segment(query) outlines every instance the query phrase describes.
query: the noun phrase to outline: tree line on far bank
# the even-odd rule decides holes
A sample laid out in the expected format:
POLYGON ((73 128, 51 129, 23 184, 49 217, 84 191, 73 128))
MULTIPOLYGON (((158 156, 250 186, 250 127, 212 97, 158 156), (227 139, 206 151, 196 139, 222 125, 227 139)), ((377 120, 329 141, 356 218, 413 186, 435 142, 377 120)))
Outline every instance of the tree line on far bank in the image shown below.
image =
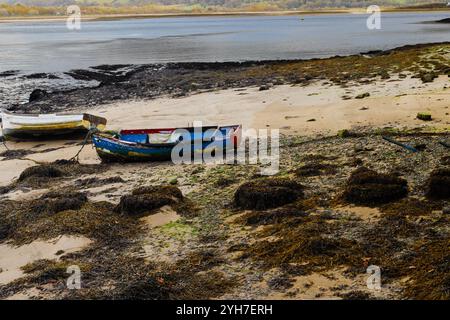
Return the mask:
MULTIPOLYGON (((188 14, 230 11, 240 11, 257 12, 270 11, 293 10, 333 9, 354 8, 362 8, 371 4, 366 0, 79 0, 75 1, 71 0, 0 0, 0 16, 40 16, 65 15, 67 6, 77 4, 81 6, 83 14, 137 14, 184 13, 188 14)), ((388 7, 421 8, 442 8, 446 7, 446 2, 439 0, 431 4, 427 1, 419 0, 378 0, 377 5, 388 7)))

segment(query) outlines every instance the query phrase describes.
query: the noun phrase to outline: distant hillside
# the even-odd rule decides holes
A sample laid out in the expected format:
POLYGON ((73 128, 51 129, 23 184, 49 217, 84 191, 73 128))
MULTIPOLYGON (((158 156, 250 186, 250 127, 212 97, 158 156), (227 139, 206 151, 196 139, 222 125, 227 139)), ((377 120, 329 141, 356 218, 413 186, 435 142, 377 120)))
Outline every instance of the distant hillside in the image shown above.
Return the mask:
MULTIPOLYGON (((132 6, 155 5, 179 5, 190 6, 213 7, 237 8, 255 5, 266 6, 272 6, 281 9, 316 8, 343 8, 362 7, 374 4, 374 1, 362 0, 0 0, 0 3, 15 4, 20 4, 30 6, 59 6, 77 3, 89 6, 122 6, 127 5, 132 6)), ((428 6, 432 4, 444 5, 444 1, 416 0, 377 0, 376 5, 393 6, 412 6, 421 5, 428 6)))
MULTIPOLYGON (((361 8, 371 5, 375 1, 365 0, 0 0, 0 16, 32 16, 55 15, 64 15, 66 6, 73 4, 79 4, 82 8, 84 14, 134 14, 139 13, 143 14, 162 13, 197 13, 245 11, 250 12, 293 10, 313 10, 328 9, 361 8)), ((446 2, 419 0, 377 0, 376 4, 380 6, 389 7, 424 8, 438 8, 446 6, 446 2)))

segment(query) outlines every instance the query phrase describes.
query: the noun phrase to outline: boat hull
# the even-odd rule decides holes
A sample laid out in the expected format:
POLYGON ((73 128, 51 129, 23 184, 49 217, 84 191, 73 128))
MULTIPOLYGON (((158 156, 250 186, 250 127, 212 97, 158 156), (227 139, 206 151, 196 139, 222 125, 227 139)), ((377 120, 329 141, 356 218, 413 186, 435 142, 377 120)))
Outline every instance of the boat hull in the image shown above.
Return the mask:
POLYGON ((98 134, 94 135, 92 140, 95 148, 99 156, 103 162, 135 162, 158 161, 167 161, 172 160, 172 152, 175 146, 177 146, 177 151, 182 151, 190 150, 191 159, 202 159, 203 154, 209 154, 214 156, 218 152, 222 152, 227 149, 236 148, 238 140, 233 136, 229 136, 222 140, 217 140, 213 144, 211 140, 207 141, 198 140, 182 141, 175 141, 163 143, 143 143, 146 133, 155 131, 166 132, 167 129, 151 129, 147 130, 126 130, 122 131, 122 139, 115 137, 98 134))
POLYGON ((160 148, 145 148, 129 145, 122 144, 115 140, 106 137, 94 136, 93 139, 93 143, 100 158, 103 162, 131 162, 154 161, 166 161, 171 159, 171 155, 172 147, 160 148))
MULTIPOLYGON (((93 143, 96 149, 98 155, 103 162, 140 162, 163 161, 170 161, 172 158, 172 151, 174 146, 163 146, 163 145, 151 147, 147 147, 135 145, 126 145, 117 140, 108 139, 104 137, 94 136, 93 139, 93 143)), ((211 147, 211 142, 205 142, 198 145, 193 144, 190 146, 192 159, 198 153, 202 154, 205 152, 217 152, 225 148, 223 145, 218 147, 216 143, 215 147, 211 147)))
POLYGON ((33 129, 29 128, 7 129, 3 129, 3 136, 7 139, 28 139, 51 138, 58 138, 70 135, 77 136, 81 136, 85 135, 88 131, 84 126, 80 125, 74 125, 69 127, 63 128, 45 128, 33 129))
POLYGON ((48 138, 58 138, 69 135, 78 136, 85 134, 94 126, 100 130, 104 129, 106 123, 106 119, 85 114, 75 115, 37 115, 15 114, 4 112, 2 114, 2 134, 7 139, 25 139, 48 138))

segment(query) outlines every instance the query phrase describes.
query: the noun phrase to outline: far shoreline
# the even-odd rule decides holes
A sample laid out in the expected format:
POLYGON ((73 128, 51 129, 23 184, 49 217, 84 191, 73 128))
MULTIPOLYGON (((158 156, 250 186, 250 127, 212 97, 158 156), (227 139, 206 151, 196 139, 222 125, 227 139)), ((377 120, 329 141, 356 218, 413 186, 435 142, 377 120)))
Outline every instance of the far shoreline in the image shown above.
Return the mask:
MULTIPOLYGON (((171 13, 117 14, 104 14, 82 15, 81 20, 84 21, 110 21, 115 20, 138 19, 176 18, 201 17, 216 17, 239 16, 272 16, 319 15, 357 14, 367 14, 364 8, 358 9, 332 9, 328 10, 282 11, 257 11, 253 12, 249 11, 212 12, 202 13, 171 13)), ((19 22, 42 22, 65 21, 68 16, 16 16, 14 17, 0 17, 0 23, 19 22)), ((450 7, 446 8, 414 9, 382 8, 381 11, 385 13, 435 13, 448 12, 450 15, 450 7)))

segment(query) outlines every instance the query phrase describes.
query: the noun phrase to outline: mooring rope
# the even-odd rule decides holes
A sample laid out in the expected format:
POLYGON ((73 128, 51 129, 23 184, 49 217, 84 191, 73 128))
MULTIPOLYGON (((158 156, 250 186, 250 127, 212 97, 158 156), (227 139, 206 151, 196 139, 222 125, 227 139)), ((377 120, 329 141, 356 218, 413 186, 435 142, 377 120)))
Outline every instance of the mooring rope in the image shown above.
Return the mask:
MULTIPOLYGON (((80 153, 81 153, 85 146, 88 142, 89 138, 95 133, 98 132, 98 128, 94 128, 89 130, 84 139, 81 147, 75 155, 67 161, 73 161, 78 162, 78 158, 80 153)), ((41 162, 31 159, 27 157, 19 157, 18 160, 24 160, 31 161, 37 164, 43 164, 43 162, 41 162)), ((2 136, 1 142, 7 151, 11 151, 11 150, 6 144, 6 140, 2 136)))
POLYGON ((75 155, 71 158, 68 160, 71 161, 78 162, 78 159, 79 155, 82 151, 88 142, 89 138, 95 133, 99 131, 98 130, 97 128, 93 128, 89 130, 84 139, 81 147, 75 155))
POLYGON ((6 150, 9 151, 10 150, 6 144, 6 139, 5 141, 4 137, 2 137, 2 143, 6 150))

